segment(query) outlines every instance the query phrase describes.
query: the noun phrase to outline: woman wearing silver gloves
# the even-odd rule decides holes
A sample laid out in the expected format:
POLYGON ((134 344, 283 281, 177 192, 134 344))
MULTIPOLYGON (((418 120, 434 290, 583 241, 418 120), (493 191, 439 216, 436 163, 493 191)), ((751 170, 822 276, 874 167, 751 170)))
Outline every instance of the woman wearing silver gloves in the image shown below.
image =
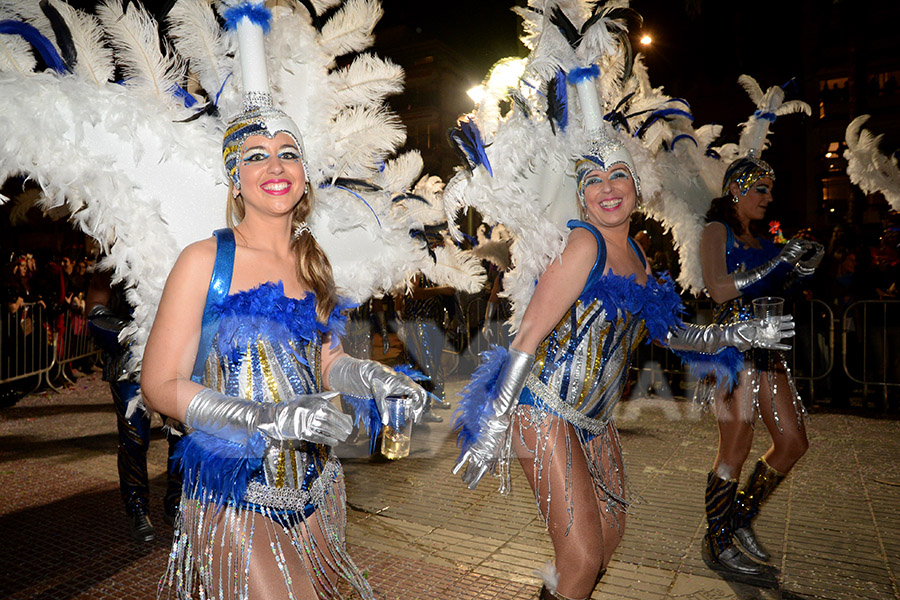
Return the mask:
MULTIPOLYGON (((734 540, 755 560, 768 561, 770 556, 756 537, 752 525, 763 501, 770 495, 808 448, 804 418, 805 412, 783 356, 776 351, 752 350, 744 354, 722 353, 722 362, 707 362, 695 371, 706 376, 697 387, 696 398, 714 408, 719 432, 718 452, 707 478, 706 505, 708 528, 703 547, 704 557, 711 567, 727 575, 754 577, 764 572, 763 566, 739 550, 734 540), (743 465, 750 452, 756 418, 762 419, 772 439, 772 445, 756 463, 744 487, 738 492, 738 483, 743 465)), ((707 216, 708 223, 701 238, 701 262, 704 281, 710 297, 716 302, 715 317, 717 324, 737 324, 752 316, 751 299, 766 296, 780 296, 799 277, 811 275, 822 259, 823 247, 815 242, 794 238, 782 247, 754 235, 752 225, 764 218, 767 206, 771 201, 775 175, 771 167, 752 153, 736 160, 726 170, 722 197, 714 200, 707 216)))
POLYGON ((712 353, 729 344, 744 350, 757 346, 782 347, 779 340, 792 334, 792 321, 787 316, 769 338, 756 320, 725 326, 683 326, 680 321, 681 303, 671 279, 653 277, 641 248, 628 235, 631 214, 640 202, 640 182, 633 159, 612 128, 605 124, 591 132, 589 146, 578 153, 575 170, 581 219, 570 221, 568 242, 559 260, 553 261, 541 275, 508 353, 501 348, 490 351, 465 391, 456 423, 463 451, 455 469, 472 489, 486 473, 498 471, 502 478, 501 491, 508 485, 508 461, 513 452, 523 467, 553 541, 556 564, 547 566, 540 598, 588 599, 624 533, 626 500, 624 467, 613 412, 626 384, 631 358, 639 343, 647 336, 672 348, 712 353))
POLYGON ((386 397, 407 396, 406 418, 419 419, 426 393, 410 379, 375 362, 347 357, 338 340, 345 324, 328 261, 305 223, 315 197, 306 177, 301 135, 290 117, 272 106, 268 94, 245 94, 244 111, 230 122, 224 141, 225 166, 232 180, 228 219, 238 223, 184 249, 169 276, 143 358, 142 389, 147 403, 156 411, 183 421, 190 431, 179 447, 185 472, 183 496, 167 573, 162 583, 177 597, 244 598, 335 598, 338 580, 348 582, 362 598, 373 598, 371 588, 345 549, 345 494, 341 466, 330 448, 350 435, 352 420, 335 406, 335 396, 343 394, 372 434, 387 420, 386 397))

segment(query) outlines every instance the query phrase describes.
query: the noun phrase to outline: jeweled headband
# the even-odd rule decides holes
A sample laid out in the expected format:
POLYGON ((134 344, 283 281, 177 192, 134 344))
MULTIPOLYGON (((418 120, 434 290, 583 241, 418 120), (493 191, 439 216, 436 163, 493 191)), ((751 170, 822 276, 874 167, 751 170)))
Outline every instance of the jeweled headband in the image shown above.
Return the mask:
POLYGON ((723 182, 723 186, 722 195, 728 195, 730 184, 733 182, 737 184, 740 190, 741 195, 744 196, 755 182, 764 177, 770 177, 774 182, 775 178, 774 170, 769 164, 751 154, 750 156, 740 158, 732 162, 726 170, 723 182))
POLYGON ((308 175, 303 149, 302 137, 296 124, 287 114, 275 107, 270 94, 257 92, 244 94, 244 110, 231 119, 225 133, 223 144, 223 156, 226 170, 236 188, 240 188, 239 165, 244 143, 249 136, 262 135, 272 138, 279 133, 286 133, 293 139, 300 153, 304 171, 308 175))
POLYGON ((607 171, 615 165, 624 164, 634 181, 637 198, 641 195, 640 180, 635 170, 633 158, 622 142, 611 137, 607 131, 608 126, 604 125, 591 133, 587 150, 581 157, 576 160, 575 169, 578 199, 582 203, 584 202, 586 175, 595 170, 607 171))

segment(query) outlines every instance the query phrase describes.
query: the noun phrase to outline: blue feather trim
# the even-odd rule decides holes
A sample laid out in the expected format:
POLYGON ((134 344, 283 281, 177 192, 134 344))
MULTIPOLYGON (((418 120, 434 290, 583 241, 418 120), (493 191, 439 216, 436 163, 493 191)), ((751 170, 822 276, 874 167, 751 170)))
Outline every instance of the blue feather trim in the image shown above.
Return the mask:
POLYGON ((600 70, 598 65, 593 64, 587 67, 581 67, 570 70, 567 75, 568 82, 574 85, 583 81, 595 79, 600 76, 600 70))
POLYGON ((688 134, 679 134, 672 139, 670 147, 671 150, 674 150, 676 143, 681 140, 684 139, 690 140, 698 148, 698 143, 694 137, 688 134))
POLYGON ((759 110, 754 112, 753 116, 757 118, 757 119, 766 120, 772 123, 775 121, 777 116, 776 113, 770 112, 766 112, 759 110))
POLYGON ((620 310, 644 321, 650 340, 663 342, 671 328, 681 326, 684 308, 671 277, 666 272, 657 279, 651 276, 645 285, 637 284, 635 274, 626 277, 608 273, 587 284, 579 299, 582 303, 595 299, 601 302, 609 315, 616 315, 620 310))
POLYGON ((404 363, 394 367, 394 371, 406 375, 416 382, 425 381, 430 381, 431 377, 414 368, 410 363, 404 363))
POLYGON ((264 34, 268 34, 271 26, 272 12, 261 2, 248 1, 241 4, 226 9, 222 15, 227 30, 232 31, 236 30, 238 24, 245 17, 252 23, 257 25, 262 28, 264 34))
POLYGON ((370 437, 370 454, 375 452, 377 438, 381 431, 382 427, 381 415, 373 398, 362 398, 342 393, 342 397, 346 403, 353 407, 355 417, 354 421, 356 428, 363 428, 370 437))
POLYGON ((61 74, 70 72, 68 68, 51 41, 36 28, 30 24, 14 20, 0 20, 0 34, 17 35, 21 37, 37 50, 46 65, 61 74))
POLYGON ((330 333, 335 343, 345 332, 347 317, 341 313, 353 304, 342 299, 333 310, 326 324, 316 320, 316 298, 312 292, 300 299, 291 298, 284 295, 283 282, 268 282, 251 289, 227 296, 220 302, 210 307, 210 311, 218 321, 218 351, 235 361, 248 344, 256 342, 261 330, 285 347, 290 347, 290 341, 311 342, 330 333))
POLYGON ((211 492, 215 501, 221 504, 228 502, 240 504, 252 476, 262 468, 266 444, 264 436, 258 433, 250 438, 247 444, 240 444, 209 435, 199 431, 194 431, 180 440, 173 455, 173 459, 180 464, 183 471, 187 489, 196 482, 205 493, 211 492))
POLYGON ((674 351, 687 366, 691 375, 699 379, 710 375, 715 376, 719 383, 726 383, 730 391, 737 383, 738 376, 744 365, 744 355, 736 348, 729 346, 714 354, 710 354, 688 351, 674 351))
POLYGON ((475 124, 469 119, 463 118, 458 121, 458 126, 459 136, 455 136, 455 140, 460 148, 466 155, 473 164, 473 168, 482 164, 492 178, 492 168, 486 154, 484 144, 479 130, 475 124))
POLYGON ((457 444, 461 449, 460 456, 478 440, 490 417, 493 413, 493 402, 498 392, 496 388, 500 373, 508 358, 508 353, 505 348, 494 345, 489 349, 481 354, 482 362, 476 369, 467 385, 460 394, 461 399, 457 408, 453 414, 452 428, 457 431, 457 444))

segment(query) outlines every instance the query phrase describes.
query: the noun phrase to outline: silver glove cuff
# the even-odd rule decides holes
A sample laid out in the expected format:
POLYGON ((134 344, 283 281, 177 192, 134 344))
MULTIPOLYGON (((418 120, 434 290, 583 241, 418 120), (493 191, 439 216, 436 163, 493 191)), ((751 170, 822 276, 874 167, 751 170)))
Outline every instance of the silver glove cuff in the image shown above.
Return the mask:
POLYGON ((733 346, 742 351, 748 350, 751 346, 751 342, 741 335, 742 323, 727 325, 708 325, 704 326, 692 324, 684 324, 684 328, 674 331, 670 331, 666 340, 667 347, 673 350, 693 351, 708 354, 714 354, 727 346, 733 346))
POLYGON ((519 396, 524 388, 526 378, 530 372, 534 362, 534 355, 525 353, 514 349, 509 349, 507 360, 498 378, 500 385, 497 397, 494 401, 494 415, 509 417, 518 403, 519 396))
POLYGON ((190 428, 221 438, 240 443, 244 443, 256 432, 260 405, 243 399, 226 395, 204 387, 192 399, 188 405, 185 416, 185 424, 190 428))
POLYGON ((366 376, 366 372, 371 370, 370 362, 348 356, 341 356, 331 366, 328 377, 330 388, 336 391, 361 398, 372 397, 372 390, 369 383, 372 378, 370 373, 366 376))
POLYGON ((735 288, 739 291, 746 289, 749 286, 759 281, 774 270, 780 260, 773 259, 756 268, 746 271, 738 271, 734 272, 733 277, 735 288))

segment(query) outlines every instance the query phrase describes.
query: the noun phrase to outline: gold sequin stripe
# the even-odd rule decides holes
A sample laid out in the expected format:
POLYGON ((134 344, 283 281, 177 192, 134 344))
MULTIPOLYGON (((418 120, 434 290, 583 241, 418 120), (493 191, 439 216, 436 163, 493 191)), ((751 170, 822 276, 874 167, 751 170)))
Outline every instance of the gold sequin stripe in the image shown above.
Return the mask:
MULTIPOLYGON (((274 403, 281 403, 281 397, 273 373, 264 341, 258 337, 256 344, 256 351, 259 358, 262 373, 266 388, 274 403)), ((285 471, 286 453, 282 448, 278 453, 276 461, 276 474, 274 483, 276 488, 283 488, 285 484, 285 471)))

